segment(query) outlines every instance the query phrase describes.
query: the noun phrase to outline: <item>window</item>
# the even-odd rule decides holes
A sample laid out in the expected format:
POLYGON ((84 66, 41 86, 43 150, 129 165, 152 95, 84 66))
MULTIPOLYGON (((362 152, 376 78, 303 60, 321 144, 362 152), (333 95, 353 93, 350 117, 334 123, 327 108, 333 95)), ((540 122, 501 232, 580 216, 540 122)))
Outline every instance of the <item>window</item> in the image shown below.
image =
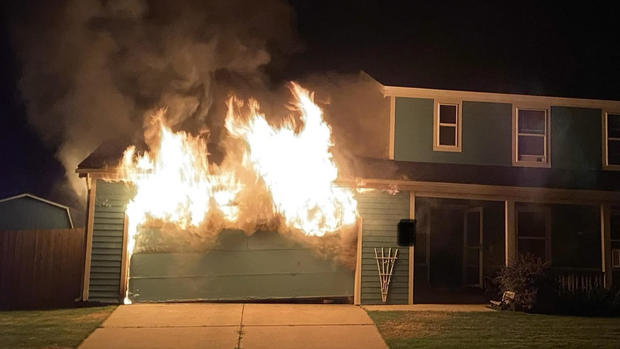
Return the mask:
POLYGON ((615 268, 620 268, 620 249, 612 249, 612 267, 615 268))
POLYGON ((543 262, 550 260, 550 212, 548 208, 535 206, 517 206, 517 250, 519 255, 529 254, 539 258, 543 262))
POLYGON ((516 165, 540 167, 549 167, 549 116, 548 109, 542 108, 538 109, 532 108, 517 108, 515 110, 514 130, 513 137, 514 145, 513 164, 516 165))
POLYGON ((613 113, 605 112, 604 129, 604 161, 605 167, 611 169, 620 169, 620 113, 613 113))
POLYGON ((454 103, 444 103, 435 101, 434 123, 433 146, 433 151, 445 151, 460 152, 462 148, 461 135, 461 121, 460 102, 454 103))

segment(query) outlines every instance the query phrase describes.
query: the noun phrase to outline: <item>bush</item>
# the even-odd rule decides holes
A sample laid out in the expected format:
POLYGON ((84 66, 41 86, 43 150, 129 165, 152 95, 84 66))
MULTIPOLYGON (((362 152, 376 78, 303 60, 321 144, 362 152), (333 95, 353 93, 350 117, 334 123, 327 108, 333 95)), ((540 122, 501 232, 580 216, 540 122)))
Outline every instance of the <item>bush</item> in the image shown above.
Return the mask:
POLYGON ((512 265, 505 267, 501 270, 496 280, 502 293, 505 291, 515 291, 515 309, 530 312, 553 312, 554 298, 556 288, 547 263, 543 263, 537 258, 531 255, 518 256, 517 262, 512 265))
POLYGON ((620 289, 606 289, 602 287, 586 291, 579 291, 570 293, 564 292, 559 292, 558 287, 554 280, 552 271, 547 263, 543 263, 537 258, 531 255, 519 256, 515 264, 502 268, 495 281, 498 285, 499 298, 504 291, 515 291, 515 308, 526 312, 547 313, 553 313, 569 315, 602 316, 620 315, 620 289))
POLYGON ((568 315, 601 316, 611 316, 620 314, 620 292, 617 290, 610 290, 601 287, 586 291, 579 291, 571 293, 565 293, 557 296, 556 301, 555 312, 568 315))

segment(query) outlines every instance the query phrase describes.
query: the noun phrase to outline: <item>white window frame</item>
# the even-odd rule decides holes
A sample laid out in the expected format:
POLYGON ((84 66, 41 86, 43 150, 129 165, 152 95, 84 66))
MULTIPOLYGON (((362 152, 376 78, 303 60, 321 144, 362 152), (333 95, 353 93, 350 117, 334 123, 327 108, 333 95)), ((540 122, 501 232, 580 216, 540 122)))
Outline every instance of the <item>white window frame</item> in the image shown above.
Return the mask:
POLYGON ((545 206, 523 205, 517 205, 516 209, 515 224, 515 230, 517 239, 516 250, 518 256, 519 252, 519 240, 541 240, 545 241, 545 259, 543 262, 551 262, 551 212, 549 207, 545 206), (523 236, 519 234, 519 213, 526 212, 543 213, 545 220, 545 235, 541 237, 542 236, 523 236))
MULTIPOLYGON (((512 122, 513 125, 512 130, 512 162, 513 166, 530 167, 536 167, 551 168, 551 134, 550 130, 551 122, 551 107, 546 105, 541 106, 523 105, 513 105, 512 122), (545 130, 543 135, 544 139, 544 145, 543 162, 536 161, 524 160, 519 160, 519 149, 518 138, 519 134, 518 119, 519 110, 545 111, 545 130)), ((525 134, 528 135, 535 136, 532 134, 525 134)))
POLYGON ((456 152, 462 152, 462 100, 440 100, 434 99, 434 111, 433 134, 433 151, 456 152), (439 145, 439 134, 440 126, 445 126, 456 127, 456 145, 439 145), (440 123, 440 105, 447 105, 456 106, 457 110, 456 115, 456 124, 444 124, 440 123))
MULTIPOLYGON (((620 111, 604 110, 602 114, 602 146, 602 157, 603 169, 607 170, 611 170, 620 171, 620 164, 609 164, 608 147, 609 140, 608 135, 608 114, 616 115, 620 115, 620 111)), ((620 140, 620 139, 612 139, 613 141, 620 140)))

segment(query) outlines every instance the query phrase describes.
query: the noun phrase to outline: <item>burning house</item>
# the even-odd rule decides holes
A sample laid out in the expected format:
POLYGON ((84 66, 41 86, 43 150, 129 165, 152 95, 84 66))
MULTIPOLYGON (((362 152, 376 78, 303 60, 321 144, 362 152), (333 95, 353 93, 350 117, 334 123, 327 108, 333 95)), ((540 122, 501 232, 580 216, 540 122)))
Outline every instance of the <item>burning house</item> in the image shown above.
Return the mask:
POLYGON ((478 302, 500 268, 526 253, 551 263, 563 288, 610 287, 620 262, 620 102, 565 98, 381 86, 390 107, 385 124, 375 130, 378 136, 388 135, 383 158, 359 158, 351 161, 344 176, 333 158, 331 130, 309 92, 293 83, 294 116, 277 125, 267 122, 256 101, 228 100, 225 127, 228 135, 226 156, 220 164, 211 163, 203 134, 194 135, 168 127, 162 112, 155 113, 145 132, 145 145, 102 145, 78 166, 77 172, 88 184, 87 240, 82 299, 107 303, 192 300, 231 301, 290 299, 340 299, 358 304, 432 302, 478 302), (412 245, 398 243, 398 224, 404 219, 416 219, 412 245))

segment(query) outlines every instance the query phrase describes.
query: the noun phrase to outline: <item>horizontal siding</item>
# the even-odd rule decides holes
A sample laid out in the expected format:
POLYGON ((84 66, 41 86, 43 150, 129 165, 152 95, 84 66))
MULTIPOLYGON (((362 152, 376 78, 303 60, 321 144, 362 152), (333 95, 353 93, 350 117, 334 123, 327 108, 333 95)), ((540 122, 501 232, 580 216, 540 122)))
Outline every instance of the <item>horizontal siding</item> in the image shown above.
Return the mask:
POLYGON ((357 195, 359 213, 363 217, 361 267, 361 303, 366 304, 382 304, 377 264, 374 251, 375 248, 384 248, 384 252, 390 248, 398 250, 398 258, 395 265, 390 283, 387 300, 387 304, 406 304, 408 300, 408 270, 409 248, 397 246, 397 224, 401 219, 409 217, 409 192, 403 192, 393 195, 380 191, 374 191, 357 195))
POLYGON ((347 297, 352 297, 354 292, 354 274, 353 270, 338 262, 317 254, 315 249, 295 241, 275 232, 259 231, 249 236, 241 231, 226 230, 219 233, 213 248, 201 252, 157 253, 137 253, 132 256, 130 266, 129 295, 133 302, 212 300, 242 301, 293 298, 347 297))
POLYGON ((122 297, 120 293, 120 284, 123 244, 123 235, 125 211, 126 204, 131 194, 131 188, 124 183, 110 183, 99 180, 96 189, 91 258, 91 264, 89 290, 89 300, 106 303, 119 303, 122 297))

